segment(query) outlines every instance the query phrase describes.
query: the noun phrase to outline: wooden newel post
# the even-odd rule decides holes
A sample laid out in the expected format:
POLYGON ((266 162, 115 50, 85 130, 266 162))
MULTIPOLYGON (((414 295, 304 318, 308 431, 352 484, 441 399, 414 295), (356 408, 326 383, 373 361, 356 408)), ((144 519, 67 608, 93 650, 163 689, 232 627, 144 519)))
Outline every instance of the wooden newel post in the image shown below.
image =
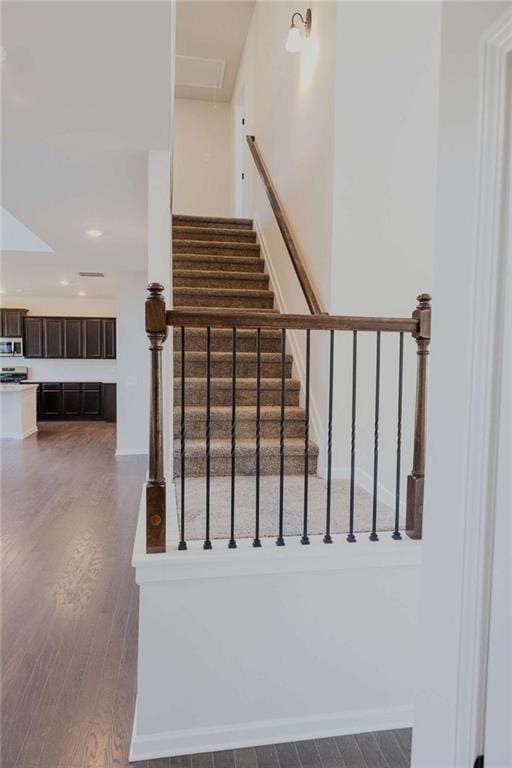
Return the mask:
POLYGON ((412 473, 408 476, 407 485, 406 530, 408 536, 414 539, 421 539, 422 534, 426 437, 427 378, 429 347, 431 336, 431 296, 427 294, 421 294, 418 298, 418 305, 412 316, 418 321, 418 330, 413 334, 417 344, 417 378, 413 462, 412 473))
POLYGON ((149 469, 146 490, 146 553, 166 552, 166 492, 164 471, 163 424, 162 380, 162 367, 161 363, 163 344, 167 336, 166 313, 165 301, 162 295, 164 288, 160 283, 151 283, 148 287, 148 296, 145 306, 145 326, 149 341, 149 347, 151 359, 150 376, 149 446, 149 469))

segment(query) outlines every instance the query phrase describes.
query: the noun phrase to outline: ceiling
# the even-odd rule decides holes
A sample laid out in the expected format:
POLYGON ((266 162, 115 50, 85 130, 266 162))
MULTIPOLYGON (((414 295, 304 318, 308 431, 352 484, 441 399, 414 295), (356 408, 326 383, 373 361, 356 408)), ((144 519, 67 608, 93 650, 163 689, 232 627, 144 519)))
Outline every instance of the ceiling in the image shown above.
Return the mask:
MULTIPOLYGON (((48 2, 44 1, 3 3, 2 12, 2 101, 2 206, 37 238, 51 249, 7 250, 2 250, 1 288, 17 287, 37 296, 59 281, 59 275, 84 271, 108 272, 146 270, 147 151, 170 148, 171 50, 171 4, 151 0, 100 2, 48 2), (84 233, 88 229, 101 229, 103 237, 93 240, 84 233)), ((113 290, 114 280, 107 280, 95 291, 113 290)))
POLYGON ((254 8, 254 0, 217 2, 216 0, 178 0, 177 5, 176 34, 176 44, 177 54, 183 56, 225 61, 225 69, 222 87, 218 89, 181 85, 177 81, 175 97, 227 102, 231 100, 243 50, 254 8))

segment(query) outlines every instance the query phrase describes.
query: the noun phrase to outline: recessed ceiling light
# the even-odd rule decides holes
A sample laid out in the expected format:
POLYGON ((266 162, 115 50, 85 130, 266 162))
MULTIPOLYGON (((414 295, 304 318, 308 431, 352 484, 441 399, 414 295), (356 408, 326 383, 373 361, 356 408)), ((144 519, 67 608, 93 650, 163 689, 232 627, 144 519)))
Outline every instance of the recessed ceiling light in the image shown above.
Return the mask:
POLYGON ((68 286, 69 285, 69 281, 67 280, 60 280, 60 285, 64 286, 68 286))
POLYGON ((102 236, 102 231, 95 229, 90 229, 86 231, 87 235, 92 238, 98 238, 102 236))
POLYGON ((79 291, 77 296, 84 297, 87 295, 85 291, 79 291))

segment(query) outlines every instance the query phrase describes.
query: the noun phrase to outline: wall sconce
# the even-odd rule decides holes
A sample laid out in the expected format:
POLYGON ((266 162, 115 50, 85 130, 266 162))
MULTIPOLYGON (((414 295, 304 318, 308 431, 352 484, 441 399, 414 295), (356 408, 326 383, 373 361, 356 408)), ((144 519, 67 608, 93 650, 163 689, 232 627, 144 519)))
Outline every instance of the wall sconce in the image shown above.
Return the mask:
POLYGON ((303 38, 299 29, 295 23, 295 18, 299 17, 300 21, 304 27, 304 37, 307 38, 310 36, 312 19, 311 9, 307 9, 305 19, 300 12, 296 12, 292 15, 290 27, 285 47, 286 51, 292 53, 301 52, 303 45, 303 38))

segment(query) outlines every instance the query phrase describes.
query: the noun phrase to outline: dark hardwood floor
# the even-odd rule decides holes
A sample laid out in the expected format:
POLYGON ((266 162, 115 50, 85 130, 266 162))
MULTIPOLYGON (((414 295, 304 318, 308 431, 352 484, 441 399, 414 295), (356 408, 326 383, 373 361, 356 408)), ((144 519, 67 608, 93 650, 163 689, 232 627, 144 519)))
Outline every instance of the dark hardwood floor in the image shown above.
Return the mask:
MULTIPOLYGON (((2 440, 2 727, 1 768, 126 768, 135 694, 138 597, 130 562, 140 492, 146 469, 145 457, 115 458, 115 425, 103 422, 43 422, 38 434, 24 441, 2 440)), ((408 768, 410 760, 410 730, 401 730, 325 739, 133 763, 133 768, 408 768)))

